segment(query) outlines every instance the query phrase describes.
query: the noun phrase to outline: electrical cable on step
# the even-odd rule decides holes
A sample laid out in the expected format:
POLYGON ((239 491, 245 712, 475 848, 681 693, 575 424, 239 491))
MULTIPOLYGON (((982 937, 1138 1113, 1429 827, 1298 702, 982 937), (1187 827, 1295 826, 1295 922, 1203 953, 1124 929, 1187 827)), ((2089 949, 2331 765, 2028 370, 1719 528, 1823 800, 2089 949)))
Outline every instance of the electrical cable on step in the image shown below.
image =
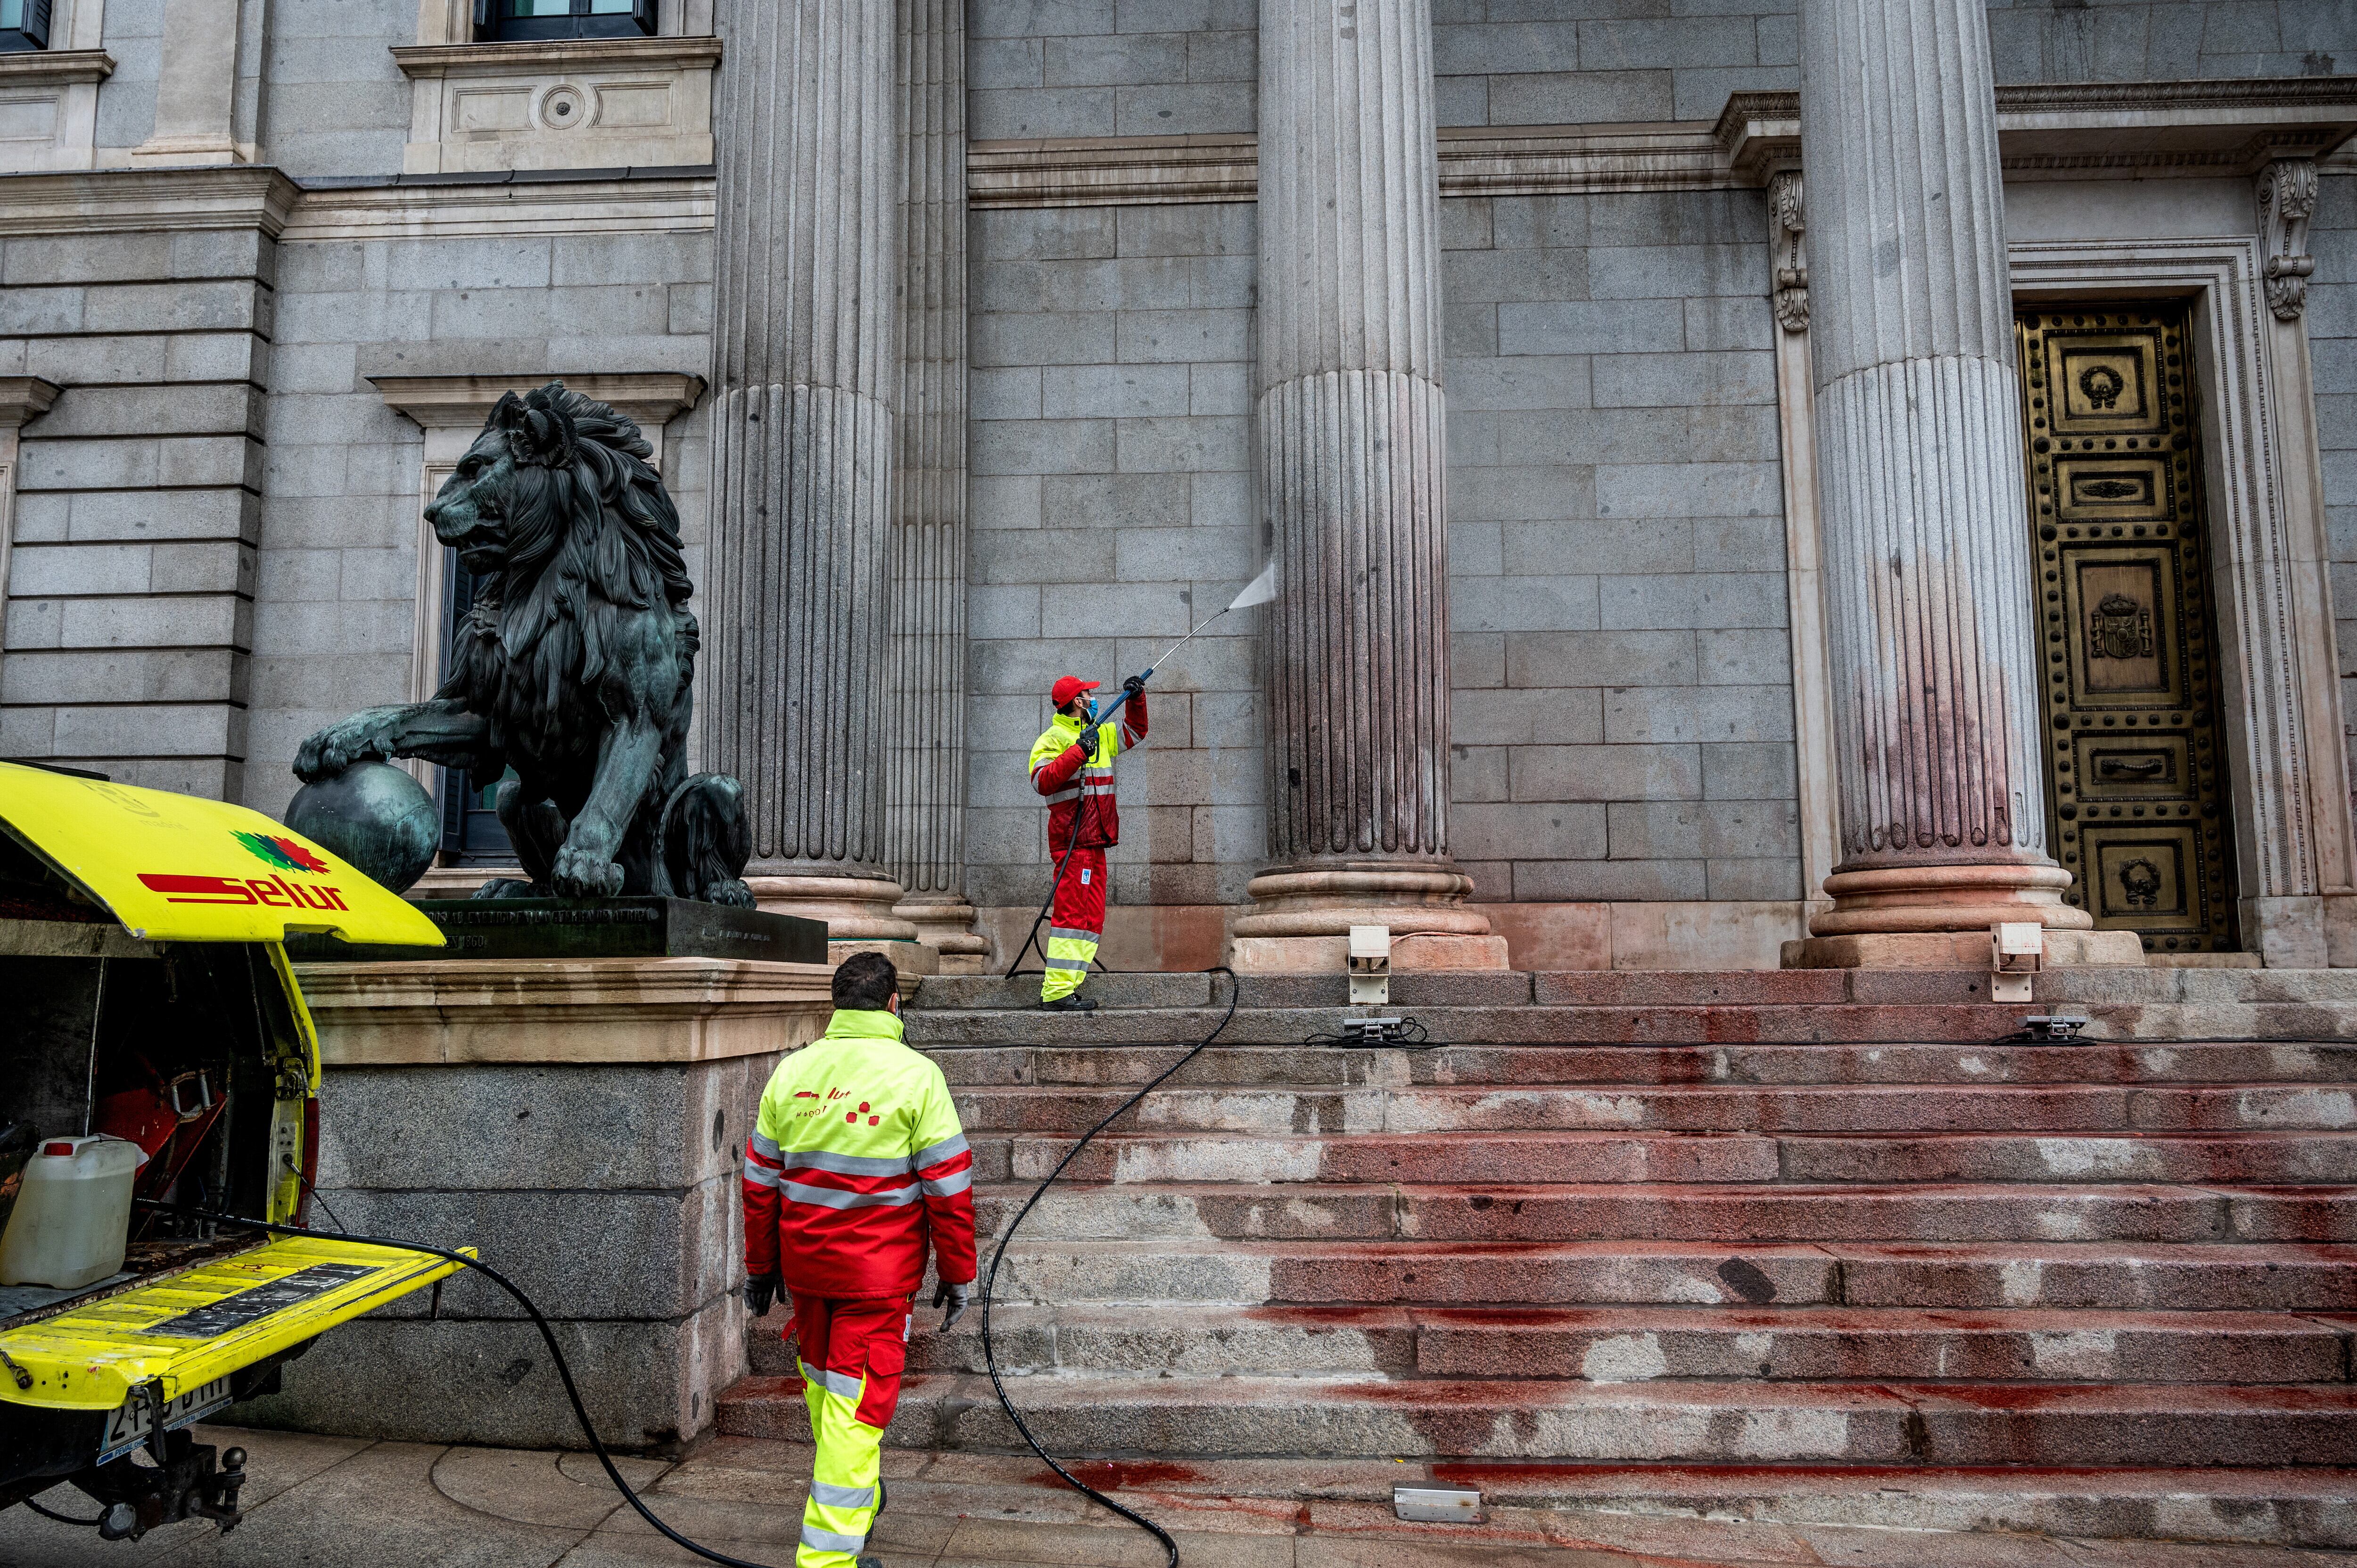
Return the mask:
POLYGON ((1220 1025, 1082 1136, 1039 1185, 1001 1233, 982 1291, 982 1330, 986 1369, 1000 1405, 1031 1450, 1067 1485, 1151 1534, 1165 1550, 1167 1568, 1178 1568, 1180 1558, 1176 1541, 1161 1526, 1083 1483, 1046 1450, 1008 1398, 996 1364, 990 1321, 996 1278, 1006 1251, 1021 1222, 1089 1143, 1211 1045, 1223 1033, 1235 1015, 1239 987, 1233 972, 1222 964, 1201 972, 1207 974, 1226 973, 1231 981, 1231 1001, 1220 1025))

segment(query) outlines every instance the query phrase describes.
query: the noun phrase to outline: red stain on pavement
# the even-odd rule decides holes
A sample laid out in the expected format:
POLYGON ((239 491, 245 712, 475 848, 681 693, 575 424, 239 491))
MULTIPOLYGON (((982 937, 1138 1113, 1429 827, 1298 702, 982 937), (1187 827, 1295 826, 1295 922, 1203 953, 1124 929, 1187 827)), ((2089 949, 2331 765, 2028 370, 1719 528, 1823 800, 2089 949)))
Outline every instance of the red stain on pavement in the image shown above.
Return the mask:
MULTIPOLYGON (((1185 1466, 1161 1461, 1140 1460, 1120 1461, 1106 1460, 1069 1463, 1066 1467, 1076 1478, 1099 1490, 1118 1490, 1161 1485, 1179 1485, 1202 1479, 1200 1471, 1185 1466)), ((1051 1472, 1041 1471, 1028 1477, 1028 1484, 1049 1489, 1060 1488, 1064 1483, 1051 1472)))

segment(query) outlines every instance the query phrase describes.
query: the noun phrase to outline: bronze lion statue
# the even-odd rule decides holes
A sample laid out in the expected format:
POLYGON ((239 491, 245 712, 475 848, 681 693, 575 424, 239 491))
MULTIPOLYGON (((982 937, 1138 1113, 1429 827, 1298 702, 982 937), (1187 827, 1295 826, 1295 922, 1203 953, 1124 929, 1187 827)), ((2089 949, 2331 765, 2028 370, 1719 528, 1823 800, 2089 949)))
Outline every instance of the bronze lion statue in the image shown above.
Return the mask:
POLYGON ((497 790, 496 811, 530 879, 487 882, 477 897, 666 895, 748 908, 756 902, 742 876, 751 846, 739 783, 730 776, 685 773, 693 669, 700 640, 672 500, 648 461, 651 449, 629 418, 554 381, 525 395, 503 394, 470 449, 424 513, 439 538, 483 584, 455 639, 450 676, 429 702, 365 710, 312 735, 299 747, 294 772, 307 782, 336 776, 356 760, 417 757, 486 778, 514 770, 497 790))

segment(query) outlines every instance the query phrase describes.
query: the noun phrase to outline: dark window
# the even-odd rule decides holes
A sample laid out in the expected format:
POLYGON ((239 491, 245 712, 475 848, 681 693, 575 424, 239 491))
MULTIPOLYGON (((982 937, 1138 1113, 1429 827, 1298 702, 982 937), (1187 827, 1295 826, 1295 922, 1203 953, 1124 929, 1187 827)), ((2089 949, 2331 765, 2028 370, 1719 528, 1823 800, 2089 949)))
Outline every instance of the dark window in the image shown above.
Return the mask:
MULTIPOLYGON (((440 794, 444 826, 443 845, 445 863, 464 865, 511 865, 516 863, 515 854, 495 811, 497 787, 510 773, 485 779, 458 768, 442 769, 440 794)), ((480 581, 467 572, 454 551, 445 551, 445 649, 453 647, 480 581)))
POLYGON ((475 0, 475 26, 477 39, 508 41, 653 36, 657 30, 657 0, 475 0))
POLYGON ((0 0, 0 52, 42 50, 48 47, 52 0, 0 0))

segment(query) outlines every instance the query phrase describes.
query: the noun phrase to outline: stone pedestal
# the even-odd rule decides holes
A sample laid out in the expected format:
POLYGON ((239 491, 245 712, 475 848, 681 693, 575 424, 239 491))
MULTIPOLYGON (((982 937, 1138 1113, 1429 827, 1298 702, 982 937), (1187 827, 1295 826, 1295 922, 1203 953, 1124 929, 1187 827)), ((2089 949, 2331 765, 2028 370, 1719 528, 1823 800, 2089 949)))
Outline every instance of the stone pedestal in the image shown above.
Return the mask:
POLYGON ((1225 961, 1239 972, 1340 972, 1347 969, 1349 928, 1357 924, 1384 925, 1391 930, 1394 970, 1501 970, 1510 967, 1506 940, 1491 934, 1488 918, 1465 904, 1472 889, 1471 879, 1457 870, 1379 864, 1264 874, 1249 884, 1254 911, 1233 921, 1225 961))
POLYGON ((837 964, 856 951, 873 950, 890 958, 902 974, 923 975, 940 972, 940 953, 920 939, 919 927, 898 910, 904 893, 899 884, 885 876, 830 875, 766 875, 755 874, 747 878, 760 908, 823 921, 828 925, 828 962, 837 964))
POLYGON ((1264 0, 1260 29, 1259 308, 1261 502, 1277 562, 1281 589, 1265 619, 1272 870, 1251 884, 1256 908, 1233 924, 1231 954, 1237 968, 1340 969, 1351 924, 1388 925, 1400 966, 1505 967, 1505 944, 1465 902, 1472 885, 1449 861, 1448 839, 1449 703, 1437 166, 1428 0, 1264 0))
POLYGON ((981 974, 987 971, 990 940, 975 930, 976 910, 961 895, 910 893, 891 909, 893 916, 914 926, 919 941, 938 954, 938 972, 948 974, 981 974))
MULTIPOLYGON (((472 1249, 519 1283, 553 1320, 603 1438, 619 1447, 660 1447, 686 1441, 713 1424, 715 1396, 745 1370, 739 1168, 759 1093, 780 1054, 820 1034, 831 1011, 826 966, 686 959, 554 961, 448 961, 298 966, 322 1047, 322 1108, 317 1219, 361 1231, 472 1249)), ((241 1422, 388 1439, 579 1448, 583 1442, 539 1336, 505 1294, 464 1273, 444 1286, 440 1321, 430 1321, 425 1292, 345 1326, 286 1369, 283 1393, 239 1408, 241 1422)))
MULTIPOLYGON (((1932 935, 1923 950, 1946 951, 1945 934, 2029 919, 2064 931, 2089 928, 2091 916, 2061 901, 2070 877, 2047 854, 2047 809, 2009 277, 1986 22, 1979 0, 1803 0, 1803 154, 1808 172, 1809 302, 1841 857, 1824 886, 1835 904, 1810 922, 1818 939, 1932 935)), ((1787 948, 1787 961, 1865 950, 1800 943, 1787 948)))

